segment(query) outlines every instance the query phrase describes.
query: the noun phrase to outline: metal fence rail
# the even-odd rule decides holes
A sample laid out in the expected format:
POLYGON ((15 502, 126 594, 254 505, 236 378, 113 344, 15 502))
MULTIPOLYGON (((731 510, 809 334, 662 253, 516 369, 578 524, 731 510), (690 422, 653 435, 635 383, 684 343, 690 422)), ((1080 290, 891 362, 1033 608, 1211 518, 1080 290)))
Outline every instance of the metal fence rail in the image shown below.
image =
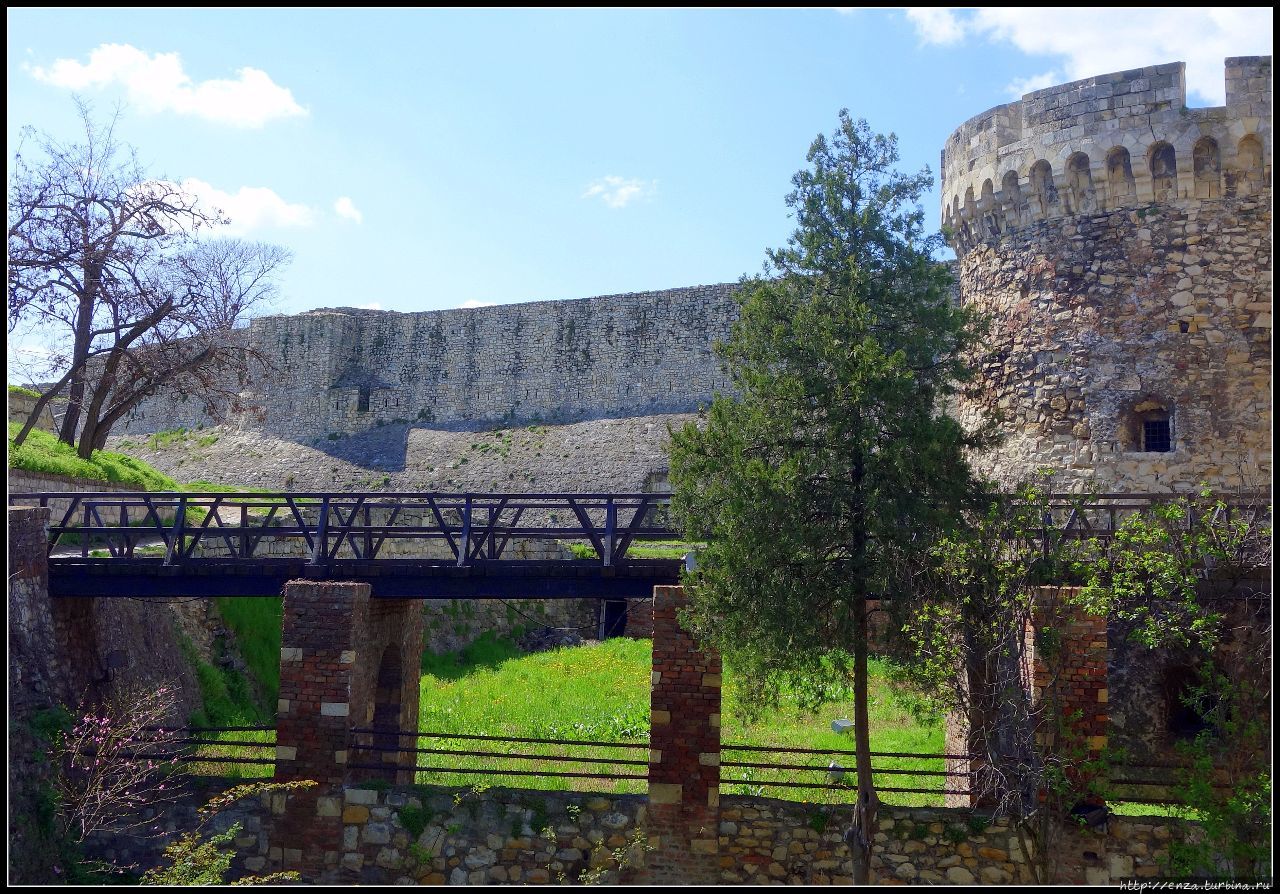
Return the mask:
MULTIPOLYGON (((808 789, 851 792, 854 788, 857 769, 856 752, 846 749, 817 749, 783 746, 756 746, 725 743, 721 752, 746 752, 750 754, 783 754, 824 759, 834 757, 844 758, 847 763, 837 764, 784 763, 722 758, 721 767, 745 772, 732 775, 722 773, 721 784, 763 788, 808 789), (771 775, 789 774, 791 778, 755 778, 755 771, 763 771, 771 775)), ((872 751, 873 775, 940 778, 939 787, 922 788, 909 786, 877 785, 876 790, 884 793, 938 795, 964 795, 969 793, 969 786, 947 788, 947 783, 954 778, 970 779, 970 773, 935 769, 930 767, 876 766, 878 760, 890 760, 897 764, 910 761, 933 762, 963 756, 938 753, 872 751)))
MULTIPOLYGON (((129 762, 149 761, 165 763, 187 775, 230 776, 230 772, 191 774, 188 769, 193 765, 208 764, 224 764, 242 767, 275 767, 274 742, 263 742, 240 739, 212 739, 210 734, 242 732, 271 733, 274 740, 275 726, 173 727, 143 727, 144 734, 149 734, 151 738, 142 738, 115 755, 129 762), (234 755, 200 754, 201 750, 210 747, 244 749, 252 750, 250 754, 234 755)), ((94 757, 100 749, 85 748, 78 752, 81 756, 94 757)))
POLYGON ((356 728, 357 743, 352 750, 356 757, 346 765, 351 769, 388 771, 392 769, 441 774, 498 777, 529 777, 563 779, 592 779, 616 781, 647 779, 647 772, 610 772, 593 767, 631 768, 648 766, 647 754, 643 759, 621 757, 615 754, 601 755, 602 750, 627 749, 648 751, 648 744, 641 742, 616 742, 395 730, 356 728), (402 765, 392 762, 378 763, 368 757, 388 754, 420 756, 437 755, 456 759, 443 764, 437 763, 402 765), (403 742, 407 738, 415 740, 432 739, 493 744, 493 748, 464 749, 435 747, 419 747, 403 742), (544 749, 539 753, 500 750, 496 747, 504 743, 514 746, 555 746, 555 750, 544 749), (494 767, 491 763, 540 761, 544 764, 537 769, 522 769, 519 765, 512 767, 494 767), (566 747, 588 750, 586 755, 564 751, 566 747), (561 764, 591 766, 563 768, 561 764))

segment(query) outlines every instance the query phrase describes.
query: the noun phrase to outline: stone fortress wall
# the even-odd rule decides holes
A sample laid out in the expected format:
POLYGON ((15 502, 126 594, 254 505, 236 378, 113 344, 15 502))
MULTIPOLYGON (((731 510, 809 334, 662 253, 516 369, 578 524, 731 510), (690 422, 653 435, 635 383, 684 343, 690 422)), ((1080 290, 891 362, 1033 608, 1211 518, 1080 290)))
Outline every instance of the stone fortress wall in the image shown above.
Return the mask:
MULTIPOLYGON (((1043 90, 976 116, 953 133, 942 152, 943 222, 956 253, 959 297, 991 317, 977 390, 958 406, 962 418, 974 423, 983 413, 1000 413, 1005 442, 979 460, 982 469, 1008 485, 1047 465, 1062 471, 1059 487, 1156 492, 1208 483, 1220 489, 1264 483, 1270 471, 1271 204, 1271 57, 1241 57, 1226 60, 1226 107, 1187 110, 1182 62, 1105 75, 1043 90)), ((737 317, 733 283, 645 293, 408 314, 340 308, 254 320, 245 337, 274 364, 251 375, 230 412, 232 424, 302 443, 317 444, 393 422, 462 428, 694 411, 728 384, 711 348, 737 317)), ((134 433, 212 423, 201 404, 159 396, 144 403, 123 428, 134 433)))
POLYGON ((961 416, 974 422, 983 410, 1001 413, 1006 442, 981 459, 982 468, 1008 485, 1043 465, 1064 471, 1067 486, 1126 491, 1165 491, 1206 481, 1218 488, 1262 486, 1271 469, 1271 60, 1269 56, 1226 59, 1226 107, 1186 109, 1182 62, 1105 75, 1035 92, 976 116, 953 133, 942 152, 943 225, 958 257, 959 298, 989 315, 992 328, 983 348, 978 392, 961 405, 961 416))
MULTIPOLYGON (((712 351, 715 340, 726 336, 738 309, 732 298, 735 283, 564 301, 552 301, 417 313, 402 313, 341 308, 254 320, 244 337, 272 362, 273 369, 257 369, 241 387, 239 405, 226 408, 235 424, 302 442, 348 434, 395 421, 447 426, 552 422, 697 410, 728 384, 712 351)), ((136 433, 213 424, 200 401, 181 402, 163 394, 146 401, 118 431, 136 433)))

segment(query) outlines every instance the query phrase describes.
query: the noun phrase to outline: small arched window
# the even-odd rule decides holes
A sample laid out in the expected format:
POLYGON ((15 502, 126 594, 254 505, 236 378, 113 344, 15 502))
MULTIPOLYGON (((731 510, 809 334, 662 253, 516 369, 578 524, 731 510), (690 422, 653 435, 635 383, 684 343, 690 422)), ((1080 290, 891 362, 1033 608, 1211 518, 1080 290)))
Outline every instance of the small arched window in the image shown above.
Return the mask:
POLYGON ((1149 156, 1149 170, 1151 175, 1154 198, 1158 200, 1177 199, 1177 166, 1174 148, 1167 142, 1158 142, 1151 148, 1149 156))
POLYGON ((1106 160, 1108 190, 1113 207, 1121 203, 1135 194, 1134 177, 1132 169, 1130 153, 1123 147, 1114 147, 1108 154, 1106 160))
POLYGON ((987 178, 983 184, 979 201, 979 210, 983 225, 984 237, 997 237, 1000 230, 995 199, 993 182, 987 178))
POLYGON ((1040 160, 1035 163, 1031 169, 1029 176, 1030 186, 1033 198, 1032 203, 1032 211, 1042 216, 1049 214, 1052 207, 1058 200, 1056 188, 1054 184, 1051 166, 1046 160, 1040 160))
POLYGON ((1196 143, 1193 152, 1193 163, 1195 194, 1196 198, 1216 198, 1221 196, 1220 175, 1220 156, 1218 144, 1211 137, 1205 137, 1196 143))
POLYGON ((370 408, 371 387, 367 385, 363 385, 358 388, 357 407, 357 412, 368 412, 370 408))
POLYGON ((1239 196, 1251 195, 1261 191, 1264 179, 1263 172, 1263 154, 1261 142, 1254 135, 1248 135, 1239 142, 1237 153, 1237 168, 1234 179, 1235 194, 1239 196))
POLYGON ((1075 153, 1068 159, 1067 168, 1068 187, 1070 193, 1072 210, 1077 213, 1087 213, 1095 210, 1096 206, 1090 168, 1090 161, 1086 153, 1075 153))
POLYGON ((1021 208, 1023 204, 1023 200, 1017 172, 1010 170, 1004 176, 1002 182, 1002 201, 1006 206, 1015 211, 1021 208))

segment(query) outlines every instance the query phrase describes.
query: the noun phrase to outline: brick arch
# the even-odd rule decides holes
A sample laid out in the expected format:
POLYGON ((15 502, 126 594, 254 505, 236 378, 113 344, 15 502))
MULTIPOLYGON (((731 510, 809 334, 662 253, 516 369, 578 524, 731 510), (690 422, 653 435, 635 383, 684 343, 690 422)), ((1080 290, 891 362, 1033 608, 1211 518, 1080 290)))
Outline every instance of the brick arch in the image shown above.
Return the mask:
POLYGON ((379 762, 388 765, 384 771, 366 770, 364 778, 385 778, 394 783, 400 758, 398 751, 402 739, 395 733, 400 729, 402 720, 405 671, 402 650, 399 643, 393 641, 386 645, 378 662, 365 714, 366 726, 379 731, 370 735, 369 742, 378 750, 369 756, 372 762, 379 762))

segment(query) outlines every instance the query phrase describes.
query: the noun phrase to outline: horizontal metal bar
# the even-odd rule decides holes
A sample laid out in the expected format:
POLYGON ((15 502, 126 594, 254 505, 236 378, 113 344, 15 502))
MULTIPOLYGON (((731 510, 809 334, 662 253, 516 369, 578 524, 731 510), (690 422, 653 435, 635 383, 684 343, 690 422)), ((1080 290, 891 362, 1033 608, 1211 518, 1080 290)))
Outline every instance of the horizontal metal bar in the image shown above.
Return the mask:
POLYGON ((396 731, 367 728, 352 728, 353 733, 372 733, 384 735, 395 735, 399 737, 436 738, 465 740, 498 741, 533 744, 544 744, 636 748, 650 748, 649 743, 636 743, 591 741, 494 736, 469 734, 411 731, 396 731))
POLYGON ((364 745, 355 745, 352 750, 391 753, 416 753, 479 757, 490 757, 535 760, 543 760, 620 765, 629 765, 648 766, 648 760, 636 760, 605 758, 575 757, 560 755, 482 752, 422 748, 404 748, 364 745))
POLYGON ((263 765, 275 765, 277 761, 273 758, 243 758, 212 756, 191 756, 179 762, 180 764, 203 763, 207 762, 220 763, 245 763, 263 765))
MULTIPOLYGON (((816 766, 780 764, 769 764, 727 761, 722 761, 720 766, 758 769, 807 771, 824 773, 831 772, 831 768, 816 766)), ((972 773, 966 772, 888 768, 876 768, 872 770, 873 774, 888 774, 922 776, 947 776, 968 777, 972 773)), ((843 772, 851 772, 856 771, 856 766, 842 766, 837 769, 843 772)))
MULTIPOLYGON (((851 792, 856 792, 856 786, 850 785, 784 782, 743 779, 723 779, 719 780, 721 786, 728 784, 739 784, 751 786, 780 787, 811 789, 839 790, 851 792)), ((960 795, 970 794, 969 790, 901 788, 874 786, 877 792, 960 795)))
POLYGON ((391 769, 412 770, 419 772, 447 773, 466 775, 517 776, 600 779, 647 780, 647 775, 610 774, 606 773, 583 773, 558 771, 491 770, 425 766, 419 765, 407 767, 387 762, 387 764, 348 764, 348 768, 363 769, 391 769))
MULTIPOLYGON (((772 752, 832 755, 841 755, 856 756, 856 751, 850 750, 822 749, 812 749, 793 747, 771 746, 758 746, 722 744, 721 750, 772 752)), ((869 756, 874 757, 914 758, 919 759, 974 759, 976 755, 886 752, 880 752, 872 751, 869 756)))
POLYGON ((148 731, 176 732, 191 733, 218 732, 242 732, 246 731, 263 732, 272 732, 276 731, 276 726, 238 726, 216 727, 176 727, 146 726, 141 729, 148 731))

